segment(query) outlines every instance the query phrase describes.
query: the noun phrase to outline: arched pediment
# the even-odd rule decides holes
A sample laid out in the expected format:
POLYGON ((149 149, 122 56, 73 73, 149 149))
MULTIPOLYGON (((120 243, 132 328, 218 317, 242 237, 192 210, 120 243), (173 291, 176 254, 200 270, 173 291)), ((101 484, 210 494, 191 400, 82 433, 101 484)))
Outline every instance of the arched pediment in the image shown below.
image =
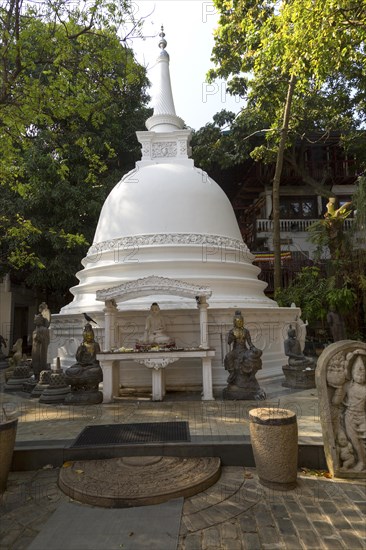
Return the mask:
POLYGON ((171 295, 195 299, 199 297, 209 298, 212 293, 211 289, 207 287, 190 284, 184 281, 168 278, 156 276, 151 276, 130 281, 128 281, 112 288, 98 290, 95 298, 99 301, 113 300, 117 302, 127 301, 131 299, 153 295, 163 294, 164 295, 171 295))

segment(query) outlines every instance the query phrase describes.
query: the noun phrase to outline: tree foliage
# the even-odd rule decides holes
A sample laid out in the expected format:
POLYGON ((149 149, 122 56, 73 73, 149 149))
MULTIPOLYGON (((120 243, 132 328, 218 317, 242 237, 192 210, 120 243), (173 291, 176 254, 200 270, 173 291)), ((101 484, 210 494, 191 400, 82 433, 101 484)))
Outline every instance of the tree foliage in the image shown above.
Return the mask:
POLYGON ((328 211, 323 218, 309 227, 309 238, 317 247, 316 266, 303 269, 287 289, 276 292, 276 298, 280 305, 288 306, 293 302, 300 306, 309 322, 313 322, 324 319, 327 311, 333 308, 346 317, 346 325, 350 336, 360 339, 366 338, 366 228, 365 224, 366 214, 366 178, 363 176, 358 179, 356 192, 351 205, 335 208, 332 203, 328 204, 328 211), (346 231, 344 227, 345 222, 353 206, 355 214, 351 230, 346 231))
MULTIPOLYGON (((275 287, 280 287, 279 189, 283 159, 289 145, 315 126, 325 134, 334 129, 343 131, 348 147, 352 144, 356 135, 359 144, 359 130, 365 122, 365 76, 366 3, 355 0, 324 0, 318 3, 311 0, 284 0, 275 2, 267 0, 214 0, 221 15, 216 33, 212 59, 216 66, 208 75, 211 80, 217 77, 229 79, 228 86, 230 91, 246 97, 249 109, 264 113, 270 124, 266 135, 269 146, 276 149, 277 158, 273 192, 274 247, 275 257, 275 287)), ((263 148, 254 153, 258 158, 265 153, 263 148)))
POLYGON ((58 0, 24 3, 19 0, 9 0, 1 4, 0 13, 2 28, 0 40, 0 167, 1 202, 0 221, 0 272, 14 271, 29 284, 43 288, 64 290, 70 286, 72 276, 78 269, 79 262, 92 238, 101 206, 106 195, 124 171, 132 166, 138 152, 135 130, 142 129, 147 113, 146 107, 148 82, 144 68, 137 64, 126 40, 129 32, 141 33, 139 25, 133 21, 130 3, 99 0, 75 3, 58 0))

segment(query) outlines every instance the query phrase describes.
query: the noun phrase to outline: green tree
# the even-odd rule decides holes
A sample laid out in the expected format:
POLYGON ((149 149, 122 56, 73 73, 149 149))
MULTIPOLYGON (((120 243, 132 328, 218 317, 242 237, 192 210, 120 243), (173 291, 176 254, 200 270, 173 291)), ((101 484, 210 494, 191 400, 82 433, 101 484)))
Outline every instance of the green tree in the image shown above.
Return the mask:
POLYGON ((0 9, 3 26, 0 48, 2 63, 0 71, 0 182, 2 189, 0 220, 0 272, 15 272, 19 278, 36 287, 63 292, 73 283, 73 275, 78 269, 79 263, 92 239, 101 206, 106 195, 122 174, 133 165, 139 150, 134 130, 141 129, 148 113, 145 106, 148 99, 146 91, 148 83, 144 69, 135 62, 132 50, 126 46, 126 34, 121 38, 121 25, 129 17, 128 4, 99 1, 92 4, 80 4, 68 11, 69 2, 47 2, 30 5, 21 13, 21 3, 15 0, 0 9))
POLYGON ((315 222, 309 229, 309 240, 317 245, 316 263, 314 267, 304 268, 295 278, 288 288, 283 290, 277 290, 275 297, 280 305, 287 306, 294 302, 301 307, 304 317, 308 319, 310 323, 323 322, 327 313, 332 307, 345 317, 347 330, 350 337, 363 340, 366 336, 366 256, 365 252, 366 240, 365 228, 366 210, 366 178, 362 175, 357 181, 357 188, 352 204, 344 205, 338 208, 331 201, 327 206, 327 212, 322 220, 315 222), (354 219, 350 230, 345 230, 345 222, 348 216, 352 212, 351 207, 355 210, 354 219))
MULTIPOLYGON (((320 122, 319 129, 324 132, 334 129, 344 130, 349 142, 365 119, 365 94, 364 49, 366 26, 366 4, 355 0, 325 0, 316 4, 311 0, 272 1, 266 0, 214 0, 221 15, 216 33, 212 59, 217 67, 209 72, 209 80, 218 77, 231 79, 228 85, 230 91, 246 96, 249 108, 264 112, 270 123, 267 139, 272 151, 276 156, 276 168, 273 184, 273 206, 275 269, 275 288, 280 288, 280 228, 279 189, 284 156, 286 149, 295 138, 301 134, 307 104, 311 101, 312 108, 317 107, 315 120, 320 122)), ((263 148, 253 154, 263 156, 263 148)))

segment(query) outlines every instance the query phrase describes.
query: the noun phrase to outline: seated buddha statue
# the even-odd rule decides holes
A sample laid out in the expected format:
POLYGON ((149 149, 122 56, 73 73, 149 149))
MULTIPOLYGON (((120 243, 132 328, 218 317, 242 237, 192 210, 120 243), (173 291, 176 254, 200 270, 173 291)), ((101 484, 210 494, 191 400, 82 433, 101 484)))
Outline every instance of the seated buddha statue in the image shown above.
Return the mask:
POLYGON ((65 372, 67 383, 71 385, 72 389, 77 391, 84 390, 94 390, 98 388, 99 382, 103 380, 102 370, 96 356, 100 351, 100 347, 94 338, 94 332, 91 325, 87 323, 84 328, 83 333, 83 341, 79 346, 76 352, 76 358, 77 362, 66 370, 65 372))
POLYGON ((292 367, 302 367, 306 368, 309 367, 314 369, 316 365, 316 360, 312 358, 306 356, 302 353, 301 349, 301 345, 299 341, 296 336, 296 330, 290 326, 288 333, 288 338, 284 342, 284 347, 285 355, 288 356, 288 365, 292 367))
POLYGON ((171 338, 167 335, 166 330, 166 324, 164 319, 161 314, 159 305, 155 301, 150 308, 150 313, 146 320, 144 338, 144 342, 150 344, 167 344, 171 342, 171 338))

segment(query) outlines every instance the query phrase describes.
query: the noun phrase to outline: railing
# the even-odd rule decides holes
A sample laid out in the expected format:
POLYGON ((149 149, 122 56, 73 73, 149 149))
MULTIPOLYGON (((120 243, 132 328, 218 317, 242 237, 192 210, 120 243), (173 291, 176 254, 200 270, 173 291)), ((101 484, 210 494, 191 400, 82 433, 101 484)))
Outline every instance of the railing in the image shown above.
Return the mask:
MULTIPOLYGON (((302 268, 307 267, 314 265, 312 260, 308 259, 304 257, 303 259, 295 259, 293 258, 287 262, 284 261, 281 266, 281 281, 282 288, 287 288, 296 276, 298 272, 300 272, 302 268)), ((261 280, 267 283, 267 287, 264 292, 268 295, 272 295, 274 290, 274 267, 273 263, 260 263, 256 264, 262 269, 258 277, 261 280)))
MULTIPOLYGON (((281 219, 280 222, 280 232, 305 232, 309 226, 315 222, 320 221, 317 219, 281 219)), ((265 219, 257 219, 256 227, 257 229, 257 234, 262 233, 273 233, 273 220, 265 219)), ((353 222, 353 218, 347 218, 344 223, 344 228, 348 231, 351 227, 353 222)))

